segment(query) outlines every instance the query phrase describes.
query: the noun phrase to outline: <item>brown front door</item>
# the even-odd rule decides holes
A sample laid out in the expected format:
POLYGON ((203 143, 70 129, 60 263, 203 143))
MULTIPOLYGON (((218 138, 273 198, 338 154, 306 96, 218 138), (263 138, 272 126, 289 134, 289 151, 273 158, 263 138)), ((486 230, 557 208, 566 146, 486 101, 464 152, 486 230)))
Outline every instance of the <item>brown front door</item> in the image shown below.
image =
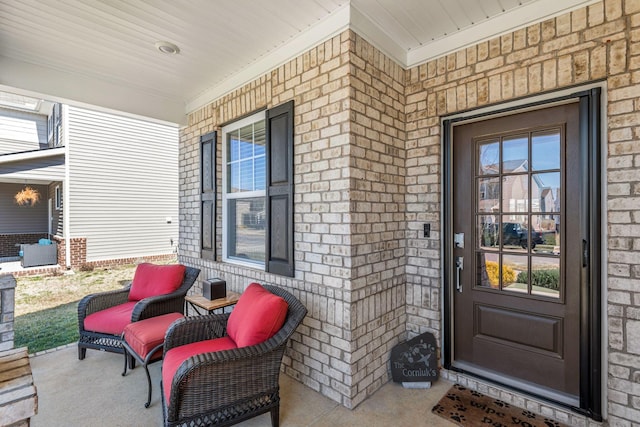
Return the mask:
POLYGON ((583 233, 581 229, 581 171, 579 103, 577 102, 452 126, 451 163, 452 243, 451 256, 453 338, 451 363, 453 367, 481 375, 552 400, 575 406, 580 403, 580 353, 581 349, 580 298, 583 261, 583 233))

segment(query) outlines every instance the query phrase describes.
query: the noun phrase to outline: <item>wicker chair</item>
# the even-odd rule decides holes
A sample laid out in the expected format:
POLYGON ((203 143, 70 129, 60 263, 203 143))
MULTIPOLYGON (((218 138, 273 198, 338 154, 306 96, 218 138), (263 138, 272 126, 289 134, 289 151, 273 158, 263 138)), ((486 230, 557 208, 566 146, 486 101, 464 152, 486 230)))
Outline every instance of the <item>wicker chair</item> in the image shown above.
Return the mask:
MULTIPOLYGON (((115 335, 85 330, 84 321, 88 315, 127 302, 131 285, 130 281, 123 289, 87 295, 78 303, 78 324, 79 328, 78 357, 81 361, 85 358, 87 349, 95 349, 117 353, 124 353, 121 335, 115 335)), ((186 267, 183 280, 179 288, 171 293, 145 298, 136 303, 131 316, 131 322, 173 312, 184 313, 184 296, 194 283, 200 272, 198 268, 186 267)), ((131 367, 133 367, 133 359, 131 359, 131 367)))
MULTIPOLYGON (((263 286, 270 292, 283 298, 288 304, 287 314, 283 325, 274 336, 257 345, 195 355, 184 360, 174 374, 168 401, 163 387, 162 397, 164 421, 164 426, 226 426, 235 424, 270 411, 272 426, 277 427, 279 423, 279 376, 282 358, 289 338, 305 317, 307 310, 295 297, 286 291, 272 286, 263 286)), ((225 336, 229 313, 184 318, 177 321, 167 331, 164 350, 165 354, 174 347, 225 336)))

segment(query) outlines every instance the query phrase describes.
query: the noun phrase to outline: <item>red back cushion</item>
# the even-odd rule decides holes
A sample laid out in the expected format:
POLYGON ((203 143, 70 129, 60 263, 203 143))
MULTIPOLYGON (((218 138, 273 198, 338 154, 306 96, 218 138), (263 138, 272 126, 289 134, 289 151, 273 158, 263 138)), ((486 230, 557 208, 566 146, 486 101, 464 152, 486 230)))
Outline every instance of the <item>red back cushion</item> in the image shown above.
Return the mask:
POLYGON ((271 293, 256 283, 252 283, 242 294, 230 315, 227 325, 227 334, 236 344, 239 348, 254 345, 265 341, 275 335, 284 323, 288 308, 287 302, 282 298, 271 293))
POLYGON ((129 301, 138 301, 148 297, 167 294, 172 292, 178 289, 183 280, 184 275, 186 268, 184 265, 156 265, 148 263, 142 263, 137 266, 128 297, 129 301))

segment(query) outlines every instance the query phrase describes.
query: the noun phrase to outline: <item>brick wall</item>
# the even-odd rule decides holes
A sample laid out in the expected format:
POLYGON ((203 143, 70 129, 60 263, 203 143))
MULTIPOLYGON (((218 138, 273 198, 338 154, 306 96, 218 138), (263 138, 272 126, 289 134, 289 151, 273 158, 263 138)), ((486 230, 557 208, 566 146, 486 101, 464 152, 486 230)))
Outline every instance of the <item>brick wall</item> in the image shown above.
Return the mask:
POLYGON ((30 233, 28 234, 0 234, 0 257, 17 257, 19 254, 19 244, 38 243, 39 239, 50 237, 47 233, 30 233))
MULTIPOLYGON (((200 279, 216 276, 225 278, 230 289, 241 290, 251 281, 276 284, 290 289, 310 310, 285 359, 286 372, 347 407, 354 407, 390 379, 387 368, 389 351, 404 335, 404 148, 404 70, 352 33, 345 32, 235 92, 190 115, 189 126, 181 135, 181 259, 204 269, 200 279), (245 268, 200 260, 198 250, 199 209, 198 192, 199 181, 198 158, 199 136, 259 108, 278 105, 291 99, 295 101, 294 159, 295 169, 294 229, 296 276, 293 280, 245 268)), ((221 219, 219 215, 217 229, 219 254, 221 249, 221 219)), ((220 144, 218 150, 218 178, 221 174, 220 144)), ((199 283, 192 292, 201 291, 199 283)))
POLYGON ((405 214, 405 103, 404 88, 405 72, 400 66, 385 56, 356 34, 352 33, 350 79, 351 92, 350 107, 351 113, 349 158, 350 196, 350 223, 351 258, 341 260, 351 265, 351 300, 352 390, 354 407, 389 380, 388 362, 391 348, 405 338, 406 315, 405 310, 405 231, 406 227, 405 214))
MULTIPOLYGON (((70 241, 71 249, 70 253, 71 261, 71 268, 76 269, 86 263, 86 238, 71 238, 70 241)), ((67 264, 66 243, 66 238, 58 236, 53 236, 53 240, 57 242, 58 246, 58 265, 65 268, 67 264)))
MULTIPOLYGON (((606 81, 607 119, 607 261, 607 319, 610 336, 606 342, 609 360, 607 390, 610 425, 627 426, 640 418, 640 344, 640 311, 638 253, 640 209, 637 169, 640 164, 640 0, 607 0, 478 44, 405 71, 349 30, 188 116, 189 124, 181 133, 180 170, 180 260, 203 269, 200 279, 222 276, 232 290, 242 290, 252 280, 289 288, 310 309, 307 318, 294 336, 284 361, 286 372, 316 390, 352 409, 388 379, 387 354, 393 343, 426 330, 441 336, 441 185, 441 117, 454 113, 596 81, 606 81), (199 136, 258 109, 277 105, 295 99, 295 278, 284 278, 256 270, 199 259, 199 136), (431 223, 431 237, 421 235, 423 223, 431 223)), ((594 424, 575 414, 447 371, 443 375, 527 408, 578 425, 594 424)), ((221 248, 220 196, 218 202, 217 237, 219 253, 221 248)), ((219 142, 217 172, 221 177, 221 150, 219 142)), ((192 292, 202 291, 199 283, 192 292)))

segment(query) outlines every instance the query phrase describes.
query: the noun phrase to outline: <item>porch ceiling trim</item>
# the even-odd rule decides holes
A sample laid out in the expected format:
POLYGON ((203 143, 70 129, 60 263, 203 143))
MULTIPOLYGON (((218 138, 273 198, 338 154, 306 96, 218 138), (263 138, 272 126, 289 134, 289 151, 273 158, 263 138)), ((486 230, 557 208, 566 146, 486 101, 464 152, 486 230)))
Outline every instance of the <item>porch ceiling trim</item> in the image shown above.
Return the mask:
POLYGON ((34 150, 22 152, 0 155, 0 164, 7 163, 11 163, 21 161, 39 159, 43 159, 63 155, 65 154, 65 147, 59 147, 55 148, 41 150, 34 150))

